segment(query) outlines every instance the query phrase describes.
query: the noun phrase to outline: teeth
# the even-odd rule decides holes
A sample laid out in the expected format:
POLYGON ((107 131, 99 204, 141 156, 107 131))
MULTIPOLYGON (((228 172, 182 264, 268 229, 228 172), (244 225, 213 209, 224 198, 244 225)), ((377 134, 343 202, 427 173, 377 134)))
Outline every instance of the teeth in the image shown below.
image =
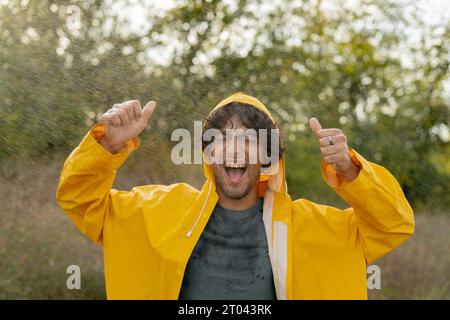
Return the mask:
POLYGON ((244 164, 225 164, 225 167, 234 168, 244 168, 247 166, 244 164))

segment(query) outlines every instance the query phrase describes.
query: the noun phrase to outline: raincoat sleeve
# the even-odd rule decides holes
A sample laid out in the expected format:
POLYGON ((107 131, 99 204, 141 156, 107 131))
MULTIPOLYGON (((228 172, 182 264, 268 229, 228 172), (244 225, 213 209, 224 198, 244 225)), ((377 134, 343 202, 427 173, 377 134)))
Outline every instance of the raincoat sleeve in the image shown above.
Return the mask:
POLYGON ((129 213, 133 213, 133 203, 136 198, 133 191, 127 192, 112 189, 112 185, 115 178, 116 171, 129 155, 134 150, 140 145, 137 138, 127 141, 125 149, 116 154, 112 154, 101 146, 98 142, 103 134, 104 130, 103 124, 97 124, 87 133, 81 142, 73 151, 65 161, 57 188, 56 197, 60 205, 81 232, 98 243, 102 243, 102 234, 105 217, 112 211, 118 209, 129 213))
POLYGON ((352 208, 348 209, 354 217, 358 235, 361 241, 367 263, 370 263, 389 252, 409 238, 414 230, 414 221, 413 212, 398 182, 388 170, 381 166, 368 161, 350 147, 349 152, 353 162, 361 168, 358 177, 352 181, 347 181, 336 173, 333 166, 328 164, 323 160, 321 166, 323 177, 329 186, 352 208))

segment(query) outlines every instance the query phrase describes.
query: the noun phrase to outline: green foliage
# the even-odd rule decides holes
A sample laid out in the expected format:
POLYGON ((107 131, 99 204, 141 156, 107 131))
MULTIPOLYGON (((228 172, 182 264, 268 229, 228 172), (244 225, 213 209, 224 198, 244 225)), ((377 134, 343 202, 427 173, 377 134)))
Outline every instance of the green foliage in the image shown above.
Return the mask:
POLYGON ((319 168, 320 155, 308 127, 309 117, 316 116, 327 127, 341 127, 348 136, 350 145, 370 160, 384 165, 397 177, 409 199, 414 205, 425 204, 444 207, 450 205, 448 158, 448 133, 450 114, 448 91, 446 96, 445 85, 449 83, 450 26, 447 20, 439 24, 427 24, 414 14, 414 0, 401 6, 393 1, 360 1, 358 6, 349 6, 345 1, 338 7, 334 1, 285 1, 280 5, 265 1, 182 1, 162 15, 145 3, 147 27, 137 32, 127 29, 131 23, 119 21, 116 13, 101 1, 10 1, 0 7, 0 158, 29 157, 46 157, 71 150, 99 115, 114 104, 131 98, 156 100, 160 106, 152 124, 164 146, 170 143, 170 132, 177 127, 192 129, 192 121, 203 119, 218 101, 237 90, 258 96, 272 110, 287 141, 288 178, 292 195, 336 203, 340 200, 324 185, 319 168), (157 64, 154 57, 166 61, 157 64))

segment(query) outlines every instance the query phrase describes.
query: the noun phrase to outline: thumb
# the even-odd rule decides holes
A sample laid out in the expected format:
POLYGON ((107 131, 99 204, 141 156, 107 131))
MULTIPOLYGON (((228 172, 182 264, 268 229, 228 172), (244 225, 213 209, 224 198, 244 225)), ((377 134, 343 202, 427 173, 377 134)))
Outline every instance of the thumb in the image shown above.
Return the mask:
POLYGON ((156 103, 153 101, 149 101, 144 107, 142 113, 142 117, 145 122, 149 122, 148 121, 153 113, 156 107, 156 103))
POLYGON ((310 119, 310 125, 311 129, 315 136, 317 136, 317 132, 323 128, 317 119, 317 118, 314 117, 310 119))

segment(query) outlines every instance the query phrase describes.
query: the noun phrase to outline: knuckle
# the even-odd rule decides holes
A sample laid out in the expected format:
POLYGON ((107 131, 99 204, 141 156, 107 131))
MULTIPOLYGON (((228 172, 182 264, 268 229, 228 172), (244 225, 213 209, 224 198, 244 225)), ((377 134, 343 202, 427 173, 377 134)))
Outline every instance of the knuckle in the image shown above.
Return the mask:
POLYGON ((118 111, 116 115, 117 115, 117 119, 122 120, 126 119, 124 117, 126 116, 126 112, 122 110, 121 110, 119 111, 118 111))

